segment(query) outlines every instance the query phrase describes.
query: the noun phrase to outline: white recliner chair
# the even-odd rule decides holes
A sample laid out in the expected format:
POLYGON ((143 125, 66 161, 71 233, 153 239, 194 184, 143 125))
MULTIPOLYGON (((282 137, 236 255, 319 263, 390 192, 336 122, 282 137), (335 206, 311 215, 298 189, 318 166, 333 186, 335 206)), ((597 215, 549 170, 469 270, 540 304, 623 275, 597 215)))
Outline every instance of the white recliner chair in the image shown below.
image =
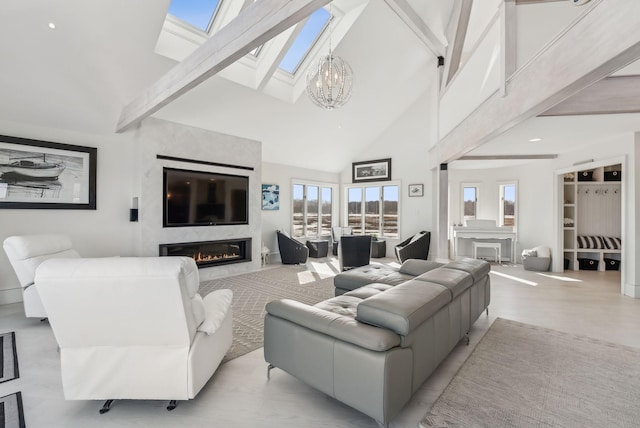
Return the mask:
POLYGON ((198 294, 199 276, 196 264, 191 257, 115 257, 107 258, 54 259, 43 262, 37 269, 36 284, 60 349, 62 384, 65 398, 69 400, 107 400, 99 413, 108 411, 114 399, 139 399, 170 400, 168 410, 175 408, 176 400, 193 399, 214 373, 232 343, 232 290, 217 290, 203 298, 198 294))
POLYGON ((4 250, 10 262, 23 289, 23 296, 24 308, 26 317, 47 318, 46 313, 34 283, 36 269, 42 262, 51 258, 80 258, 78 252, 73 249, 71 240, 68 236, 59 234, 41 234, 35 235, 12 236, 5 239, 3 245, 4 250))

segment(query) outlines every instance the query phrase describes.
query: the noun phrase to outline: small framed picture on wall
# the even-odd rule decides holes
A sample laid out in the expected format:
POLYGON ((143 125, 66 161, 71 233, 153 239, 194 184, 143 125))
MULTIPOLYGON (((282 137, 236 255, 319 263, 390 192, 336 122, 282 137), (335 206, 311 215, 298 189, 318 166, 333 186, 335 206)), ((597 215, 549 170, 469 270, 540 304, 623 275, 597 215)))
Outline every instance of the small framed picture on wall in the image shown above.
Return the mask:
POLYGON ((422 184, 410 184, 409 187, 409 197, 422 197, 424 194, 424 185, 422 184))

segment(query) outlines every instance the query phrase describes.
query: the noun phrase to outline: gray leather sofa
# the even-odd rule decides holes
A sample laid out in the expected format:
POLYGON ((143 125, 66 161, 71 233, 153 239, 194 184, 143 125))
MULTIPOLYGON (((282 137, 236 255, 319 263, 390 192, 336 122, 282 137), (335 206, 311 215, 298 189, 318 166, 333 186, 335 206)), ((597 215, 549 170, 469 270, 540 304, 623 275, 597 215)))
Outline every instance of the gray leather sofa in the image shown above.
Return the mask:
POLYGON ((371 264, 339 274, 334 277, 335 295, 338 296, 363 286, 373 283, 379 283, 391 285, 397 285, 407 281, 436 268, 443 266, 445 264, 425 260, 409 259, 403 263, 399 269, 377 264, 371 264))
POLYGON ((408 260, 399 270, 387 269, 384 273, 367 266, 339 274, 335 278, 337 296, 312 306, 286 299, 272 301, 266 307, 264 331, 264 356, 270 368, 277 367, 334 398, 366 414, 386 426, 461 339, 465 338, 473 323, 489 305, 490 297, 489 262, 472 259, 463 259, 443 265, 422 260, 408 260))

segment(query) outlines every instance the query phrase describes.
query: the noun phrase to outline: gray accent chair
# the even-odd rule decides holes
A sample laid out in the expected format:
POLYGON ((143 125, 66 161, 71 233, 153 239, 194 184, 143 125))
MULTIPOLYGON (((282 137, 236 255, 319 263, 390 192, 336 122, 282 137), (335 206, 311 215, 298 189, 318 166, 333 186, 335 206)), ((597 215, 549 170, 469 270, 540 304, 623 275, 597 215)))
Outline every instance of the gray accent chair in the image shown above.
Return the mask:
POLYGON ((292 238, 285 233, 278 230, 277 232, 277 238, 282 264, 297 264, 306 263, 309 254, 309 250, 307 246, 292 238))
POLYGON ((426 260, 428 258, 430 243, 430 232, 426 231, 422 231, 395 246, 395 253, 399 262, 402 263, 408 259, 422 259, 426 260))
MULTIPOLYGON (((488 308, 490 297, 490 264, 484 260, 462 259, 439 267, 426 261, 412 260, 397 271, 411 279, 396 285, 375 282, 380 275, 374 272, 370 279, 373 283, 356 288, 342 295, 328 299, 313 306, 287 299, 275 300, 267 304, 264 326, 264 356, 270 370, 277 367, 313 387, 374 419, 385 428, 462 338, 468 343, 467 333, 483 311, 488 308)), ((354 274, 369 267, 362 267, 336 275, 358 278, 362 282, 366 275, 354 274)))
POLYGON ((343 271, 367 265, 370 263, 371 246, 371 236, 367 235, 353 235, 349 236, 341 236, 340 240, 339 255, 339 259, 341 270, 343 271))

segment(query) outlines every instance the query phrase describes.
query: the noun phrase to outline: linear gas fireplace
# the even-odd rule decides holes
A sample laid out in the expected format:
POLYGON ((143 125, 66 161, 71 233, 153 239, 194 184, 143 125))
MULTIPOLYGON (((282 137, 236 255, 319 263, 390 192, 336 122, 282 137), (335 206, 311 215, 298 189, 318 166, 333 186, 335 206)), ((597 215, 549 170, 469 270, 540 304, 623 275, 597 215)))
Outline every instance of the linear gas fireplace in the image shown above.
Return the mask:
POLYGON ((185 256, 192 257, 196 262, 199 268, 216 266, 218 265, 245 262, 251 262, 251 238, 243 238, 239 239, 222 240, 185 243, 159 244, 159 256, 185 256))

